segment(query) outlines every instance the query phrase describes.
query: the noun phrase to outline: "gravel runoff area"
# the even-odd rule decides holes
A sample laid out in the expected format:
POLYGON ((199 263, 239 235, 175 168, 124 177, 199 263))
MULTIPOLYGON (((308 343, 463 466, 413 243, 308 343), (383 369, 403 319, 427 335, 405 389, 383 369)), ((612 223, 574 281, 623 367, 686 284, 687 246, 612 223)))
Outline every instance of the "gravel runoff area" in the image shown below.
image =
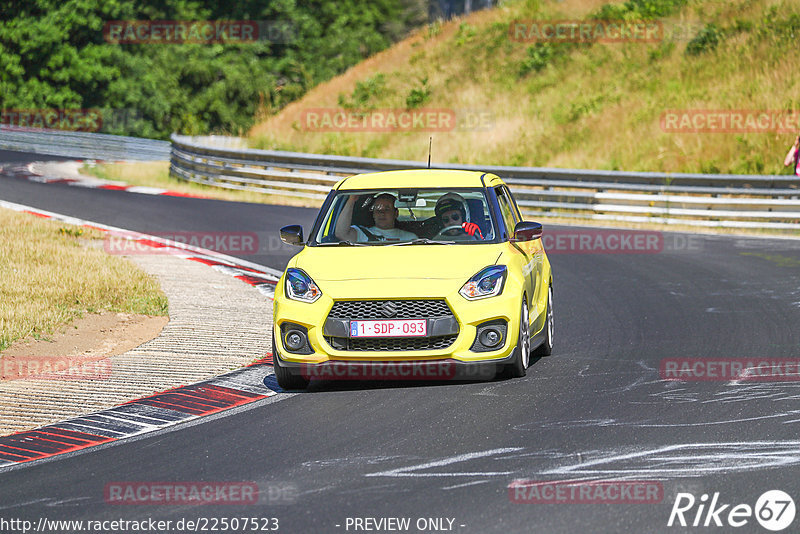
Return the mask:
POLYGON ((163 254, 139 255, 129 257, 147 272, 157 277, 169 302, 169 322, 157 337, 125 353, 110 357, 110 373, 99 379, 66 380, 62 379, 19 379, 0 382, 0 435, 27 430, 108 408, 161 391, 207 379, 248 364, 267 355, 271 349, 272 301, 250 285, 201 263, 163 254))

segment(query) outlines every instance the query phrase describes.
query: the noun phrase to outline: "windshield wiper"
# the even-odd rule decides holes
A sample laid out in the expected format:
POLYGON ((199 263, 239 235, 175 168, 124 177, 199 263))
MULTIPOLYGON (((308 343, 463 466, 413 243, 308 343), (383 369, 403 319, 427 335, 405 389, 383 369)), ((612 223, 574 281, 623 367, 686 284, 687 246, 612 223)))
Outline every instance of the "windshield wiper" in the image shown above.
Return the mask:
POLYGON ((433 240, 426 238, 415 239, 410 241, 393 244, 391 246, 409 245, 430 244, 441 244, 446 245, 451 244, 455 244, 455 241, 447 241, 433 240))
POLYGON ((336 246, 340 245, 355 246, 370 246, 365 243, 354 242, 347 240, 340 240, 342 241, 334 242, 318 243, 319 246, 336 246))

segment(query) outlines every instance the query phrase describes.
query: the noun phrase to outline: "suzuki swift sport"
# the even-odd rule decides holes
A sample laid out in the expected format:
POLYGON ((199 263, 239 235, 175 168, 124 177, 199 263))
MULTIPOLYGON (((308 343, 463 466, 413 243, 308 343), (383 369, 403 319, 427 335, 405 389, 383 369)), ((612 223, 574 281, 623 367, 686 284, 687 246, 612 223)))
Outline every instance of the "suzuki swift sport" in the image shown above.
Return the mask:
POLYGON ((278 283, 274 300, 273 361, 278 384, 285 389, 304 389, 312 378, 349 379, 425 379, 509 377, 525 376, 531 356, 549 356, 553 346, 553 280, 549 261, 541 244, 542 225, 524 220, 507 186, 494 174, 447 170, 403 170, 356 175, 339 181, 327 197, 306 240, 299 225, 281 228, 281 240, 304 248, 292 258, 278 283))

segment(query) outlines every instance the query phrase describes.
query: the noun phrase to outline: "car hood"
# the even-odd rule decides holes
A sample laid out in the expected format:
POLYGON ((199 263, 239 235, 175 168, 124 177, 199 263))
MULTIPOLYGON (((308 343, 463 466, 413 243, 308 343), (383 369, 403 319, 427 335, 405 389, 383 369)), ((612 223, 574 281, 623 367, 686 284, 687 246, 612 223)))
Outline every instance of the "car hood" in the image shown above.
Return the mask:
POLYGON ((290 266, 302 269, 315 280, 321 281, 408 279, 456 279, 465 281, 484 267, 495 264, 502 252, 500 245, 484 244, 486 245, 425 245, 369 246, 306 247, 290 262, 290 266))

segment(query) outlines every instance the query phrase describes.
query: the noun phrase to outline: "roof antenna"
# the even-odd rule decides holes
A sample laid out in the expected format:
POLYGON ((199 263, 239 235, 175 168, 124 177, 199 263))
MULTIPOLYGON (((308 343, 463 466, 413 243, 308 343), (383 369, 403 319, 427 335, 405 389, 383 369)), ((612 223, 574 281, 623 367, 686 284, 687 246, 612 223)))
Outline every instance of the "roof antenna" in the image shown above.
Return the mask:
POLYGON ((429 137, 429 148, 428 165, 428 169, 430 169, 431 163, 431 153, 432 141, 432 137, 433 136, 429 137))

